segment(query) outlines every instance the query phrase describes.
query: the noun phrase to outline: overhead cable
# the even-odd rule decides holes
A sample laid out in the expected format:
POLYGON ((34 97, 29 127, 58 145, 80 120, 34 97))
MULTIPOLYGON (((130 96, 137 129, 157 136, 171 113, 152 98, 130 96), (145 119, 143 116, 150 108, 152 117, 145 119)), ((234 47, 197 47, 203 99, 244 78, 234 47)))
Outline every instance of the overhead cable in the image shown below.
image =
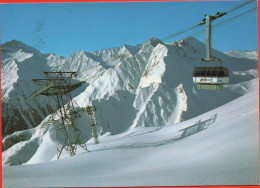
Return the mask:
MULTIPOLYGON (((172 38, 179 35, 191 30, 196 28, 200 26, 201 25, 195 25, 191 27, 184 30, 170 35, 160 40, 164 41, 168 39, 172 38)), ((248 1, 247 1, 227 11, 226 10, 226 14, 228 14, 241 8, 255 1, 256 0, 250 0, 248 1)))
MULTIPOLYGON (((240 14, 235 16, 223 21, 218 23, 218 24, 213 25, 212 28, 220 26, 224 24, 230 23, 236 20, 241 18, 241 17, 250 15, 251 14, 257 10, 257 7, 254 8, 240 14)), ((193 34, 192 35, 192 36, 197 35, 198 35, 204 32, 204 28, 203 30, 201 30, 193 34)))
POLYGON ((228 19, 218 23, 219 24, 217 24, 212 27, 215 27, 221 25, 225 23, 230 22, 237 18, 244 16, 257 10, 257 7, 256 7, 254 8, 253 8, 249 10, 238 15, 228 19))
POLYGON ((176 36, 184 33, 191 30, 196 28, 200 26, 201 25, 196 24, 198 25, 195 25, 182 31, 175 33, 166 37, 160 40, 164 41, 168 39, 172 38, 176 36))
MULTIPOLYGON (((119 42, 120 42, 126 39, 134 36, 138 34, 148 30, 155 26, 156 25, 158 25, 165 21, 170 19, 170 17, 171 19, 173 15, 171 15, 169 16, 164 18, 158 21, 151 24, 140 30, 126 36, 118 41, 119 42)), ((194 7, 198 5, 192 5, 190 6, 183 8, 185 9, 179 10, 180 11, 174 13, 174 17, 175 16, 179 14, 181 14, 189 9, 194 7)))
POLYGON ((226 11, 227 14, 232 12, 243 7, 244 6, 245 6, 255 1, 256 0, 251 0, 247 1, 233 8, 228 11, 226 11))

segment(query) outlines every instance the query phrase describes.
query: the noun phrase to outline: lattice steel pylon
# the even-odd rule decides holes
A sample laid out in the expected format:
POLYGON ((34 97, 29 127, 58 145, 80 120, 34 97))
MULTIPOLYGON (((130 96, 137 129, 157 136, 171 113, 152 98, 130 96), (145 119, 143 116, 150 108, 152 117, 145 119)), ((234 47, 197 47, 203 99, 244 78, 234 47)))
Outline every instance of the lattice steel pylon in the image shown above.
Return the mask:
POLYGON ((88 116, 89 116, 90 124, 92 128, 92 135, 94 139, 94 143, 97 144, 99 143, 97 130, 96 129, 96 121, 94 115, 95 110, 96 112, 96 107, 91 105, 92 104, 89 104, 86 109, 88 116))
POLYGON ((77 147, 78 145, 87 151, 88 151, 86 144, 82 141, 81 137, 82 137, 80 129, 79 129, 76 121, 79 116, 79 111, 82 109, 77 110, 74 105, 72 97, 70 92, 76 89, 84 84, 86 82, 79 82, 72 84, 71 83, 72 78, 76 76, 76 72, 44 72, 46 79, 33 79, 34 83, 37 83, 42 86, 32 93, 30 97, 33 98, 39 95, 42 95, 50 97, 55 97, 57 102, 57 107, 58 111, 51 116, 50 120, 52 121, 55 128, 55 135, 57 151, 57 159, 59 159, 64 148, 71 157, 76 154, 77 147), (58 120, 54 117, 59 117, 58 120))

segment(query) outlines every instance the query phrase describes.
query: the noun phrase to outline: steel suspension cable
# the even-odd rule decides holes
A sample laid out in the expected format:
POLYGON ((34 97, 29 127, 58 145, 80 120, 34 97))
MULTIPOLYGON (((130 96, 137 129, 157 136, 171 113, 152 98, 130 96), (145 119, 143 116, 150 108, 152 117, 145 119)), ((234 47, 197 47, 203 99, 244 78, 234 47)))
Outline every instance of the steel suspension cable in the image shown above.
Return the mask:
POLYGON ((218 23, 219 24, 217 24, 212 27, 215 27, 226 23, 231 22, 234 20, 243 16, 247 16, 247 13, 249 15, 250 14, 257 10, 257 7, 253 8, 249 10, 238 15, 228 19, 218 23))
MULTIPOLYGON (((117 41, 119 42, 123 41, 123 40, 134 36, 138 34, 148 30, 155 26, 160 24, 165 21, 171 18, 172 18, 173 15, 171 15, 162 19, 147 26, 140 30, 128 35, 123 38, 117 41)), ((177 14, 181 14, 189 9, 194 7, 198 5, 193 5, 191 6, 190 6, 177 12, 175 12, 174 16, 179 15, 177 14)))
MULTIPOLYGON (((247 16, 253 13, 257 10, 257 7, 254 8, 240 14, 235 16, 223 21, 218 23, 218 24, 213 25, 212 28, 220 26, 226 24, 231 23, 238 19, 243 18, 241 17, 247 16)), ((201 30, 191 35, 191 36, 195 36, 200 34, 204 32, 204 28, 203 30, 201 30)))
POLYGON ((168 39, 172 38, 176 36, 184 33, 191 30, 196 28, 200 26, 201 25, 195 25, 191 27, 179 32, 173 34, 166 37, 160 40, 164 41, 168 39))
MULTIPOLYGON (((179 35, 191 30, 192 30, 202 25, 195 25, 191 27, 184 30, 170 35, 160 40, 164 41, 179 35)), ((255 2, 255 0, 251 0, 247 1, 227 11, 226 10, 226 14, 228 14, 241 8, 253 2, 255 2)))
POLYGON ((241 4, 236 7, 233 8, 228 11, 226 11, 227 14, 239 9, 242 8, 242 7, 247 5, 255 1, 256 0, 251 0, 247 1, 241 4))

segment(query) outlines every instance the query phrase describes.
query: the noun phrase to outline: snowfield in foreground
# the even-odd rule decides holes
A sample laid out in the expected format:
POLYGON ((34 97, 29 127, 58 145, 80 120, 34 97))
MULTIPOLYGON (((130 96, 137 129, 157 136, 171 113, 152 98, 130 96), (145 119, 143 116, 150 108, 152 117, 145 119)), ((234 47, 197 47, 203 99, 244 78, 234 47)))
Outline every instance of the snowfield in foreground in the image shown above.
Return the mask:
POLYGON ((254 185, 259 184, 259 102, 258 77, 246 83, 248 93, 224 105, 189 120, 175 124, 171 124, 161 127, 138 127, 122 133, 114 135, 107 133, 100 137, 100 144, 94 145, 92 139, 86 144, 91 152, 86 153, 79 148, 78 155, 71 157, 64 157, 59 160, 54 160, 51 151, 39 154, 41 147, 51 147, 51 142, 46 138, 32 159, 23 165, 15 166, 3 166, 3 187, 37 187, 60 186, 64 187, 95 186, 161 186, 194 185, 254 185))

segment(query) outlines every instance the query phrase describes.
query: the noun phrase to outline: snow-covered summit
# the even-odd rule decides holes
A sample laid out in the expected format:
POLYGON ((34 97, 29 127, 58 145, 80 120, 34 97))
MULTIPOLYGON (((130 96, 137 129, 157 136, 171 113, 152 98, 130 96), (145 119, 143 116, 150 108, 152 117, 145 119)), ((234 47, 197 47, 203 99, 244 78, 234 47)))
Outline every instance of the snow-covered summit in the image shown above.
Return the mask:
POLYGON ((243 58, 258 60, 259 56, 258 58, 258 52, 256 51, 247 51, 235 50, 231 50, 227 52, 224 53, 232 57, 243 58))
POLYGON ((147 45, 152 45, 150 46, 156 47, 159 43, 162 44, 163 42, 159 39, 153 37, 148 39, 144 42, 144 47, 147 45))
POLYGON ((7 42, 1 45, 1 51, 4 52, 15 52, 19 50, 26 51, 28 53, 39 53, 41 52, 36 49, 23 43, 23 42, 15 40, 13 40, 8 42, 7 42))

